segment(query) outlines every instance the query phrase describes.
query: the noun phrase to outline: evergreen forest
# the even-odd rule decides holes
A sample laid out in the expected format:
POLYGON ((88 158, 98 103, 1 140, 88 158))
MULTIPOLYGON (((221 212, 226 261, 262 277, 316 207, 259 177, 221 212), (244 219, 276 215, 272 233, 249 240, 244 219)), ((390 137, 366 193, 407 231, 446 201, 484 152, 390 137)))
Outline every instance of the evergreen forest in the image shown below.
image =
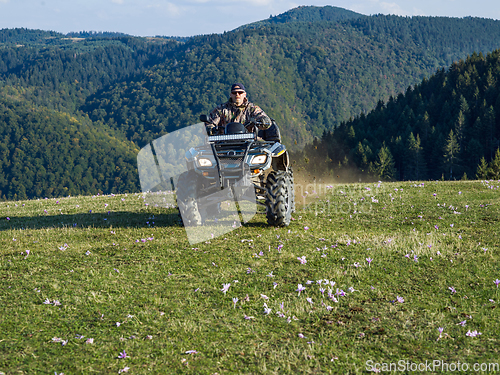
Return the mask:
POLYGON ((115 33, 81 31, 65 34, 45 30, 0 29, 0 199, 16 199, 135 192, 140 190, 135 159, 140 148, 159 136, 198 122, 198 117, 227 99, 230 85, 237 81, 245 84, 250 100, 262 107, 279 124, 286 146, 292 150, 296 167, 331 174, 354 169, 375 178, 409 180, 472 178, 493 176, 500 130, 500 51, 500 21, 478 18, 366 16, 334 7, 299 7, 277 16, 221 34, 199 35, 188 38, 158 36, 147 38, 115 33))

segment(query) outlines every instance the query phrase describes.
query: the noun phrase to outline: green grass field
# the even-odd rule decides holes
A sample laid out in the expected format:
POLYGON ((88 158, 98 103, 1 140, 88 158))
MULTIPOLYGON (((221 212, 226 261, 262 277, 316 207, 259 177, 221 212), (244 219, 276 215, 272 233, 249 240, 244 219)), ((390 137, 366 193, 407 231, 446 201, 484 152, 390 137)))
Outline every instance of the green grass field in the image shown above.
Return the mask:
POLYGON ((253 221, 223 236, 191 246, 175 212, 146 205, 142 194, 51 199, 0 203, 0 374, 67 374, 116 373, 149 374, 351 374, 392 369, 397 365, 400 373, 462 370, 492 372, 500 361, 500 181, 372 183, 309 187, 307 193, 297 188, 297 200, 308 203, 297 210, 289 228, 267 227, 264 214, 258 214, 253 221))

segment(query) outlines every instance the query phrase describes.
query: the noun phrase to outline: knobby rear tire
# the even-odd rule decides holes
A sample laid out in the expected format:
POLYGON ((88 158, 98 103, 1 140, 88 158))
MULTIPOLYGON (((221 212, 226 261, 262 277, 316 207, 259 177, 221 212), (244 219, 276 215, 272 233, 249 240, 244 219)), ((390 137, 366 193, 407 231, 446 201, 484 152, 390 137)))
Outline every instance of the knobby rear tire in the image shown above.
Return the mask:
POLYGON ((267 176, 266 187, 266 215, 268 224, 274 226, 288 226, 291 220, 292 209, 294 209, 294 205, 293 176, 287 171, 273 171, 267 176))

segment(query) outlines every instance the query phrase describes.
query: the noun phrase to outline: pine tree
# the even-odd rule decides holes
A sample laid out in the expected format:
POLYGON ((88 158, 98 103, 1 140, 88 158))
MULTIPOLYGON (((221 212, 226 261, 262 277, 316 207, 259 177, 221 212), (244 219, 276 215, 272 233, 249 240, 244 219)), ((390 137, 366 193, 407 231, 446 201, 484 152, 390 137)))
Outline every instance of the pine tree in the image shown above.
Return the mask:
POLYGON ((460 152, 460 147, 458 142, 454 134, 453 130, 451 130, 447 139, 444 149, 444 162, 447 171, 449 168, 449 178, 453 180, 453 167, 457 165, 459 152, 460 152))
POLYGON ((495 154, 495 155, 494 159, 490 162, 488 170, 488 178, 496 180, 500 180, 500 148, 498 148, 495 154))
POLYGON ((487 178, 488 168, 488 164, 483 156, 481 159, 479 164, 477 168, 476 174, 476 178, 479 179, 485 179, 487 178))
POLYGON ((380 178, 386 180, 390 180, 394 178, 395 172, 395 165, 393 157, 388 148, 383 144, 377 156, 377 159, 374 165, 374 173, 380 178))
POLYGON ((423 156, 423 147, 422 149, 420 138, 418 133, 416 139, 413 134, 414 133, 410 133, 407 142, 407 160, 405 170, 405 179, 410 180, 420 180, 425 179, 425 162, 423 156))

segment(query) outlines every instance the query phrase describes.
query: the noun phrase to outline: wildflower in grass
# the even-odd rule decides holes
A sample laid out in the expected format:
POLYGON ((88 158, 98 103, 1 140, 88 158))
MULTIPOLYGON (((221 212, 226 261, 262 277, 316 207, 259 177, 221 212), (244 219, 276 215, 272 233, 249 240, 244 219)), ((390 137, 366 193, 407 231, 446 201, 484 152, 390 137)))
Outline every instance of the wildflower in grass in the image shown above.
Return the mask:
POLYGON ((361 265, 357 262, 356 262, 352 265, 357 268, 361 265))
POLYGON ((58 343, 63 341, 63 340, 62 338, 54 337, 52 338, 52 342, 56 342, 58 343))
POLYGON ((269 277, 274 277, 273 272, 272 270, 270 273, 265 276, 269 277))
POLYGON ((341 288, 340 292, 338 288, 336 290, 336 295, 342 296, 343 297, 347 295, 341 288))
POLYGON ((457 325, 461 325, 463 328, 466 324, 466 320, 465 320, 463 321, 462 321, 458 323, 457 324, 457 325))
POLYGON ((306 338, 306 336, 305 336, 301 333, 299 333, 298 336, 300 338, 306 338))
POLYGON ((417 262, 418 262, 418 258, 415 254, 414 256, 414 261, 417 262))
POLYGON ((48 298, 42 303, 45 304, 52 304, 52 303, 48 298))
POLYGON ((298 288, 295 290, 298 291, 298 295, 300 296, 300 293, 306 289, 302 284, 298 284, 298 288))
POLYGON ((94 342, 94 338, 90 338, 88 339, 87 339, 85 343, 88 344, 93 344, 94 342))
POLYGON ((313 304, 312 298, 306 298, 307 302, 310 302, 308 303, 313 304))
POLYGON ((373 260, 373 259, 369 257, 367 258, 366 259, 367 263, 368 261, 369 267, 370 265, 373 260))
POLYGON ((195 350, 189 350, 184 353, 186 354, 195 354, 199 353, 195 350))
POLYGON ((268 307, 266 303, 264 303, 264 314, 268 315, 269 314, 271 313, 272 309, 268 307))
POLYGON ((444 330, 444 329, 443 327, 439 327, 438 329, 439 333, 439 336, 436 341, 439 341, 440 338, 442 338, 442 334, 444 330))
POLYGON ((486 248, 482 248, 482 249, 484 252, 485 253, 486 253, 488 249, 486 248))
POLYGON ((235 308, 238 301, 238 298, 237 297, 233 297, 232 299, 234 306, 233 304, 233 308, 235 308))
POLYGON ((494 282, 494 284, 495 282, 497 289, 500 283, 500 280, 498 279, 497 278, 494 282))
POLYGON ((326 310, 329 311, 330 311, 334 308, 328 305, 327 307, 326 305, 326 310))
POLYGON ((118 356, 119 360, 120 359, 130 358, 131 357, 127 355, 124 349, 118 356))
POLYGON ((301 264, 305 264, 307 263, 306 258, 306 256, 301 256, 303 257, 297 257, 297 258, 300 262, 301 264))
POLYGON ((26 250, 25 253, 26 251, 26 256, 23 258, 25 259, 29 256, 30 252, 30 250, 26 250))
POLYGON ((231 285, 231 283, 225 283, 224 285, 223 283, 223 288, 221 290, 225 295, 231 285))
POLYGON ((54 300, 53 302, 54 306, 61 306, 61 304, 58 300, 54 300))
POLYGON ((482 334, 482 333, 477 331, 477 330, 472 331, 468 330, 468 333, 467 331, 466 336, 472 337, 476 337, 482 334))
POLYGON ((309 228, 310 227, 306 226, 305 225, 304 230, 309 230, 309 228))
POLYGON ((278 284, 277 282, 273 282, 273 289, 277 289, 275 288, 279 285, 278 284))
POLYGON ((246 272, 248 274, 254 273, 255 271, 250 268, 248 268, 246 272))
POLYGON ((449 287, 448 289, 450 290, 452 294, 456 293, 456 289, 455 291, 454 287, 449 287))
POLYGON ((88 251, 84 254, 88 256, 92 253, 89 251, 88 251))
POLYGON ((116 322, 116 326, 119 327, 120 327, 121 323, 120 322, 116 322))
POLYGON ((325 291, 325 289, 323 288, 319 288, 319 290, 323 295, 325 291))
POLYGON ((404 298, 399 296, 397 296, 397 302, 402 303, 404 303, 404 298))
POLYGON ((128 372, 130 368, 128 367, 124 367, 124 368, 119 370, 118 372, 119 374, 122 373, 128 372))
POLYGON ((246 320, 248 320, 255 319, 253 318, 255 317, 251 316, 244 315, 244 319, 246 320))
POLYGON ((264 300, 269 300, 269 297, 263 294, 260 294, 261 298, 266 299, 264 300))
POLYGON ((359 290, 355 290, 353 287, 349 287, 348 289, 350 293, 353 293, 354 292, 359 290))

